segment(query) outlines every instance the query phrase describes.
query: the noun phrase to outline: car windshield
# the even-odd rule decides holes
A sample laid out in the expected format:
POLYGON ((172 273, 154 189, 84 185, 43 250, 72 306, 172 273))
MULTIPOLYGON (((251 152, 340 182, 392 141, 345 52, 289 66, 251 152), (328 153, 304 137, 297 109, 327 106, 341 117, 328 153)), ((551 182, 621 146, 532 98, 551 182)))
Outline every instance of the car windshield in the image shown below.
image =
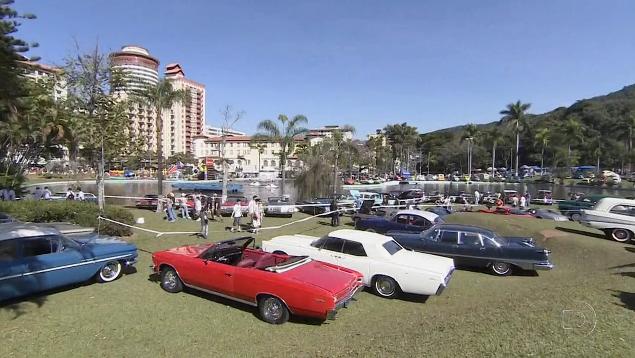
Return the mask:
POLYGON ((307 256, 291 256, 286 260, 263 268, 264 270, 269 271, 279 272, 288 270, 306 264, 312 260, 307 256))
POLYGON ((402 250, 402 246, 397 243, 396 241, 392 240, 386 242, 382 245, 390 255, 394 255, 397 252, 401 250, 402 250))

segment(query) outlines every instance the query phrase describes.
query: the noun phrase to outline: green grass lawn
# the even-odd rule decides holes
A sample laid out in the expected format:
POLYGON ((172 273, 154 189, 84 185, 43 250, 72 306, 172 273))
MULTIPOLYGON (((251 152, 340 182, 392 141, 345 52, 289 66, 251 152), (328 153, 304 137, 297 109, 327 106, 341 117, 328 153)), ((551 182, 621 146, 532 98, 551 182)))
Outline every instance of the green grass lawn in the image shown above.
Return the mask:
MULTIPOLYGON (((150 252, 186 244, 199 243, 204 240, 193 236, 181 235, 156 237, 141 232, 130 238, 140 249, 139 271, 108 284, 89 284, 22 301, 0 308, 0 357, 28 356, 79 357, 129 357, 158 356, 181 357, 197 355, 239 357, 268 356, 284 357, 307 356, 314 357, 355 356, 359 357, 486 356, 598 356, 623 357, 635 355, 635 246, 620 244, 596 237, 596 233, 575 223, 564 223, 472 213, 452 215, 448 221, 485 226, 505 235, 531 235, 540 243, 553 251, 554 270, 533 275, 497 277, 481 272, 458 271, 441 297, 416 297, 405 300, 385 300, 363 291, 350 307, 339 312, 336 320, 319 323, 298 319, 279 326, 268 325, 258 319, 253 308, 208 295, 187 293, 169 294, 149 280, 150 252), (570 231, 555 230, 557 225, 570 231)), ((263 231, 258 236, 259 242, 281 234, 298 233, 320 236, 332 230, 323 219, 308 221, 279 230, 263 231)), ((134 210, 135 216, 144 216, 146 223, 142 226, 161 231, 197 231, 199 223, 182 221, 168 225, 159 215, 149 211, 134 210)), ((214 241, 237 235, 225 231, 212 234, 214 241)), ((278 225, 289 219, 266 218, 264 226, 278 225)), ((225 224, 214 223, 209 230, 220 231, 231 222, 225 217, 225 224)), ((295 219, 305 216, 296 214, 295 219)))

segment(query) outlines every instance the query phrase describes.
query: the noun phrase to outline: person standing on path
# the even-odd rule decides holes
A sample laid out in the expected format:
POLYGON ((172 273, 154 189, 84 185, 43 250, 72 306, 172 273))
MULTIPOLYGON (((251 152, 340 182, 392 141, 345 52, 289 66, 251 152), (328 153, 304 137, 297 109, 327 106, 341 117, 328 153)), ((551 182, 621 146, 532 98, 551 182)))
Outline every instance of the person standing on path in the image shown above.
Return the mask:
POLYGON ((78 191, 75 200, 84 201, 85 199, 85 195, 81 188, 82 187, 78 187, 78 191))
POLYGON ((478 190, 475 190, 474 195, 474 201, 475 205, 479 205, 481 197, 480 198, 480 194, 478 190))
POLYGON ((194 209, 197 219, 196 218, 197 221, 201 220, 202 211, 202 207, 201 194, 198 194, 194 196, 194 209))
POLYGON ((526 205, 526 198, 523 194, 523 196, 520 196, 520 207, 521 209, 525 209, 526 205))
POLYGON ((252 225, 253 227, 253 222, 255 218, 255 215, 257 207, 256 200, 258 200, 258 196, 256 195, 254 195, 250 201, 249 201, 247 210, 248 214, 249 219, 250 217, 250 222, 252 225))

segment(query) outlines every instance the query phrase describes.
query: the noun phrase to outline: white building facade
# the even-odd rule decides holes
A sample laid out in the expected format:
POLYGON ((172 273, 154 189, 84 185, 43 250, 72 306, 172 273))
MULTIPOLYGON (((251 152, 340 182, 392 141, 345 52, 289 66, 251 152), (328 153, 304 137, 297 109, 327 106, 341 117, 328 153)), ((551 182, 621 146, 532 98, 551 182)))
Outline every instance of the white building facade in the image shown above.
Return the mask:
POLYGON ((353 140, 353 134, 351 130, 346 130, 342 127, 338 125, 328 125, 321 128, 314 129, 310 129, 306 135, 307 143, 312 146, 321 142, 326 138, 331 138, 336 130, 337 131, 341 132, 344 140, 353 140))

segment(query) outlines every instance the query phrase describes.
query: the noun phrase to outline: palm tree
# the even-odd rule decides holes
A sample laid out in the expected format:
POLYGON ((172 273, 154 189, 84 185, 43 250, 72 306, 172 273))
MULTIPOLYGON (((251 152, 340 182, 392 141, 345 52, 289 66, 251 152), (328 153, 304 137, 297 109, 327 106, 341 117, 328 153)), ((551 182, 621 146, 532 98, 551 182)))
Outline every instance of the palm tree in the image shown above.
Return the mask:
POLYGON ((289 155, 293 154, 295 145, 295 137, 308 131, 306 128, 299 126, 308 122, 307 118, 303 115, 297 115, 290 119, 285 115, 281 114, 278 117, 278 123, 271 120, 264 120, 259 123, 257 128, 260 132, 253 136, 257 139, 278 143, 281 147, 280 154, 280 165, 282 173, 281 195, 284 195, 285 189, 286 169, 286 160, 289 155))
POLYGON ((491 174, 493 180, 495 173, 496 151, 498 143, 502 140, 503 136, 502 132, 498 126, 494 126, 488 130, 486 137, 489 142, 492 146, 492 159, 491 174))
POLYGON ((405 160, 407 165, 409 164, 409 150, 416 144, 418 137, 418 133, 416 127, 410 126, 405 122, 404 123, 385 126, 384 131, 389 140, 393 154, 393 171, 397 172, 394 166, 395 161, 398 157, 402 167, 405 160))
POLYGON ((472 157, 473 145, 476 137, 479 133, 479 128, 474 124, 468 124, 465 128, 462 136, 461 137, 461 142, 467 142, 468 156, 468 174, 471 178, 472 161, 472 157))
POLYGON ((516 177, 519 173, 519 155, 520 137, 520 133, 523 129, 523 125, 525 124, 525 119, 526 111, 530 108, 531 104, 529 103, 523 103, 519 100, 515 103, 511 103, 506 106, 506 109, 499 112, 504 117, 501 119, 501 123, 511 123, 515 126, 516 142, 516 160, 515 167, 516 177))
POLYGON ((547 146, 550 140, 550 132, 549 128, 544 127, 546 128, 541 128, 536 132, 534 137, 535 141, 541 144, 541 170, 545 169, 544 168, 544 155, 545 149, 547 146))
POLYGON ((257 170, 258 174, 260 174, 261 166, 261 155, 265 152, 266 146, 266 144, 262 143, 257 142, 259 141, 253 141, 253 142, 249 144, 252 149, 256 149, 258 152, 258 166, 257 170))
POLYGON ((171 81, 163 78, 156 84, 147 84, 144 89, 140 90, 135 96, 138 101, 154 109, 156 120, 157 160, 158 195, 163 194, 163 166, 164 162, 163 147, 163 121, 162 112, 171 108, 175 102, 183 102, 187 100, 189 93, 183 89, 174 90, 171 81))

